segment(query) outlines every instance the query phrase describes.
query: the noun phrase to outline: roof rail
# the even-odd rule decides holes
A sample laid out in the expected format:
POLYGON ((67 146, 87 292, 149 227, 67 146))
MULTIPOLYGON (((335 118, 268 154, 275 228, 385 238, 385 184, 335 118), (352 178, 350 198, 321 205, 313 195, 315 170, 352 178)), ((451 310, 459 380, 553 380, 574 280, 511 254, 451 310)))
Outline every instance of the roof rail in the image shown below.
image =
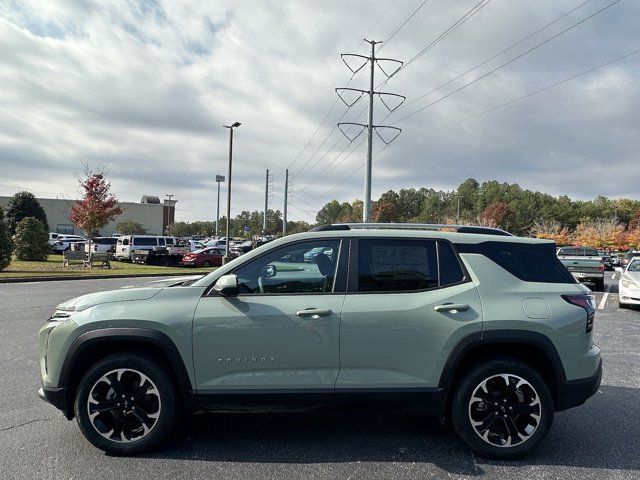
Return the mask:
POLYGON ((332 231, 345 230, 368 229, 390 229, 413 230, 453 230, 459 233, 470 233, 494 235, 505 236, 513 236, 512 234, 501 229, 488 227, 467 225, 431 224, 403 223, 343 223, 339 224, 335 224, 321 225, 313 228, 309 231, 332 231))

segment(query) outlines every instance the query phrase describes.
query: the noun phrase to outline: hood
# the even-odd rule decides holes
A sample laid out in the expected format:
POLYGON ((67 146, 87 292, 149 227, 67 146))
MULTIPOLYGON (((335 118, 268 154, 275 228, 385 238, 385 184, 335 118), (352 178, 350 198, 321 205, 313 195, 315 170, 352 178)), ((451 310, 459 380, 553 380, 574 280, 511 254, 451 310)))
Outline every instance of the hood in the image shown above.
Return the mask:
POLYGON ((142 284, 139 284, 124 286, 120 288, 124 289, 137 288, 144 287, 157 288, 161 288, 177 286, 187 286, 203 277, 205 275, 191 275, 187 276, 174 277, 146 282, 142 284))
POLYGON ((130 288, 126 289, 116 290, 93 293, 77 297, 62 303, 56 307, 56 310, 67 311, 81 311, 100 304, 127 301, 143 300, 150 299, 163 289, 159 288, 130 288))

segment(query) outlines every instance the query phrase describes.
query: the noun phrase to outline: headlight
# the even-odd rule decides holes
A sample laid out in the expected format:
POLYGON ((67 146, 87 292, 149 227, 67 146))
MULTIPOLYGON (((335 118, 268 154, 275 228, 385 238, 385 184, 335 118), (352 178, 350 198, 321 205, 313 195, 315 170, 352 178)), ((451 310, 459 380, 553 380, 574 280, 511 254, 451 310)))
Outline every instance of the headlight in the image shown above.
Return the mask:
POLYGON ((640 289, 640 285, 639 285, 634 281, 630 279, 624 279, 624 277, 621 281, 621 284, 623 288, 629 288, 640 289))

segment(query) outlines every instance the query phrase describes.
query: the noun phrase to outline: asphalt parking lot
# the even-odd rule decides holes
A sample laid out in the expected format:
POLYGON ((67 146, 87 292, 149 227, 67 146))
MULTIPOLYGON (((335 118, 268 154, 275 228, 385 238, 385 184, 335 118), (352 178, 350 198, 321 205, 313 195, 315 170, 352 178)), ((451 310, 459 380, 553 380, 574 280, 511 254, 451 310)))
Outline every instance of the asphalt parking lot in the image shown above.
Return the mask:
POLYGON ((132 458, 110 457, 92 447, 81 435, 74 421, 69 422, 53 407, 39 400, 36 394, 39 384, 36 345, 36 332, 57 303, 81 294, 138 282, 128 279, 112 279, 0 285, 0 476, 5 479, 50 478, 115 478, 120 479, 203 478, 246 479, 250 478, 393 479, 459 478, 520 479, 640 479, 640 311, 618 309, 617 282, 607 271, 607 293, 597 293, 596 340, 603 352, 604 374, 601 390, 582 407, 557 414, 551 432, 539 449, 525 459, 509 462, 491 461, 474 454, 446 427, 441 427, 437 420, 418 416, 362 414, 314 414, 282 415, 206 414, 185 420, 172 440, 158 451, 132 458))

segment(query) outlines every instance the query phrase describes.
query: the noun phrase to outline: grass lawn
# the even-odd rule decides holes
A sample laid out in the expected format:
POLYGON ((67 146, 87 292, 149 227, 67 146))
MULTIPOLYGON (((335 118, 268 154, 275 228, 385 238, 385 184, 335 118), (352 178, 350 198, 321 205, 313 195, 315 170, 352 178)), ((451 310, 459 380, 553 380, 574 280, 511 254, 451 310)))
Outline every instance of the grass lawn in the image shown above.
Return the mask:
POLYGON ((166 267, 134 264, 115 261, 111 261, 111 269, 102 268, 95 266, 91 269, 85 268, 77 264, 73 264, 68 268, 63 268, 63 259, 62 255, 49 255, 47 261, 41 262, 33 262, 13 260, 9 266, 4 270, 0 272, 0 279, 5 278, 47 276, 86 275, 129 275, 153 273, 172 275, 185 275, 203 273, 208 273, 216 268, 166 267))

